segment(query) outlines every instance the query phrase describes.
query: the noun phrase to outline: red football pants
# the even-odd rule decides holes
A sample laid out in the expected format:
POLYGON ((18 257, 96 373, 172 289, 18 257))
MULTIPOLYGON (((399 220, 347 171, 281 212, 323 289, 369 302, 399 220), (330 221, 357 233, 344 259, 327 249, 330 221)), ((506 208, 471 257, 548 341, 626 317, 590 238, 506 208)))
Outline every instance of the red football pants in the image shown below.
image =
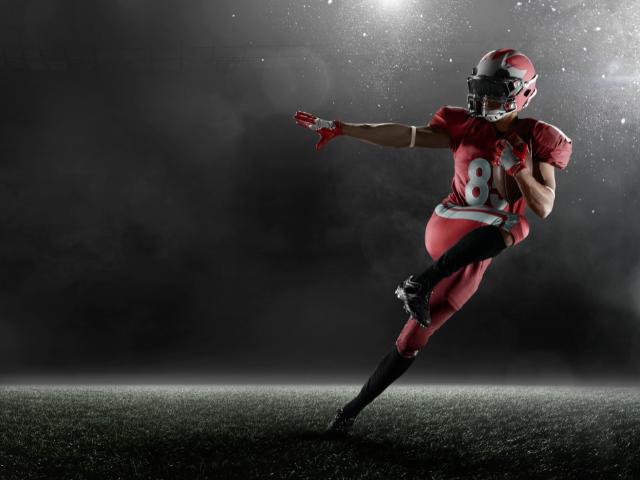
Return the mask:
MULTIPOLYGON (((396 342, 399 351, 405 356, 415 356, 426 344, 430 336, 467 302, 475 292, 491 259, 487 259, 478 263, 472 264, 456 272, 436 285, 430 300, 431 325, 425 329, 419 326, 415 320, 409 318, 396 342)), ((521 215, 504 213, 496 210, 494 215, 492 209, 484 208, 474 221, 473 210, 469 207, 448 208, 444 206, 438 206, 427 226, 425 234, 425 245, 431 257, 435 260, 467 233, 475 228, 494 225, 511 232, 514 238, 514 245, 525 239, 529 230, 528 221, 521 215)))

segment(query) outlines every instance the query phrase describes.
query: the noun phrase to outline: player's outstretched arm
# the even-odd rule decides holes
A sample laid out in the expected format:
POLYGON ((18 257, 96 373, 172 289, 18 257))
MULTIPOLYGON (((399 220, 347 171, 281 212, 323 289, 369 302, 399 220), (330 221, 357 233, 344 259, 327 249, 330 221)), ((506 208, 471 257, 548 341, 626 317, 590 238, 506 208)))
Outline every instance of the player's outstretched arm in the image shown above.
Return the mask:
MULTIPOLYGON (((386 147, 399 148, 411 146, 413 132, 412 127, 394 123, 376 124, 353 124, 343 123, 343 135, 376 145, 386 147)), ((432 148, 450 148, 451 144, 451 139, 448 134, 440 130, 433 129, 429 125, 425 126, 415 127, 415 136, 413 146, 417 147, 432 148)))
POLYGON ((413 127, 393 123, 375 124, 352 124, 343 122, 339 120, 329 121, 323 120, 308 113, 297 111, 294 117, 297 123, 302 126, 317 132, 321 137, 316 147, 318 151, 327 141, 336 136, 346 136, 379 146, 395 148, 399 148, 412 146, 430 148, 450 148, 451 139, 445 132, 433 129, 429 126, 413 127))

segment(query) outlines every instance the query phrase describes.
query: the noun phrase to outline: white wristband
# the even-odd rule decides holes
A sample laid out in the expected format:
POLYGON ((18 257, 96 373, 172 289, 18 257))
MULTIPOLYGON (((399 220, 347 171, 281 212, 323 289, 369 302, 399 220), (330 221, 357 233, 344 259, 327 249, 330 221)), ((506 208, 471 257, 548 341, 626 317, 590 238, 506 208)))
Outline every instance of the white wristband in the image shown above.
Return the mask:
POLYGON ((417 127, 413 126, 410 128, 412 129, 411 142, 409 146, 410 147, 414 147, 415 143, 416 133, 416 128, 417 127))
POLYGON ((545 187, 549 189, 552 193, 555 200, 555 191, 550 187, 545 185, 545 187))

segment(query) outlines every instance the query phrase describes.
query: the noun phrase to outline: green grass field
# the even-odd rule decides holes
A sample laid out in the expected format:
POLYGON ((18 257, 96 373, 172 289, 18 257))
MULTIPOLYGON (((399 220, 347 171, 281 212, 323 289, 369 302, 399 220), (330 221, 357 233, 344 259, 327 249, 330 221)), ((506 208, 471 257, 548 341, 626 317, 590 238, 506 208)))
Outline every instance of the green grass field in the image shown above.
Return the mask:
POLYGON ((640 479, 640 389, 448 386, 392 387, 360 415, 347 441, 322 441, 320 434, 337 409, 355 395, 360 387, 214 387, 113 387, 109 386, 53 387, 0 386, 0 479, 54 478, 59 479, 225 479, 229 478, 324 479, 382 479, 529 478, 560 479, 611 478, 640 479))

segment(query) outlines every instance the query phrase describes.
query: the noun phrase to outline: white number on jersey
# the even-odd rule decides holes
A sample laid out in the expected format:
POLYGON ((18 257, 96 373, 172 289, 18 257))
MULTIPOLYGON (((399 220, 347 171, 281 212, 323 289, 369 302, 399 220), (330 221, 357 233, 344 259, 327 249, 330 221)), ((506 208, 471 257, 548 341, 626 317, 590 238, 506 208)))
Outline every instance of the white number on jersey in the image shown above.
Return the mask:
MULTIPOLYGON (((500 197, 497 193, 493 194, 493 192, 490 196, 490 201, 492 206, 496 209, 500 210, 504 210, 508 204, 509 203, 505 200, 500 198, 500 197)), ((497 190, 495 183, 495 179, 492 179, 492 185, 493 189, 497 190)))
MULTIPOLYGON (((492 169, 491 164, 486 160, 482 158, 477 158, 470 163, 468 171, 469 181, 465 188, 465 197, 468 205, 473 206, 484 205, 490 195, 491 204, 495 209, 503 210, 508 204, 505 199, 500 199, 498 194, 490 194, 490 190, 487 182, 491 179, 492 169), (477 196, 473 195, 477 192, 477 196)), ((495 189, 495 182, 491 182, 494 189, 495 189)))
POLYGON ((469 181, 465 188, 465 195, 468 205, 472 206, 483 205, 486 201, 489 195, 489 188, 487 183, 491 176, 491 165, 485 159, 477 158, 470 163, 468 170, 469 181), (478 175, 478 170, 482 174, 478 175), (473 195, 477 192, 477 196, 473 195))

